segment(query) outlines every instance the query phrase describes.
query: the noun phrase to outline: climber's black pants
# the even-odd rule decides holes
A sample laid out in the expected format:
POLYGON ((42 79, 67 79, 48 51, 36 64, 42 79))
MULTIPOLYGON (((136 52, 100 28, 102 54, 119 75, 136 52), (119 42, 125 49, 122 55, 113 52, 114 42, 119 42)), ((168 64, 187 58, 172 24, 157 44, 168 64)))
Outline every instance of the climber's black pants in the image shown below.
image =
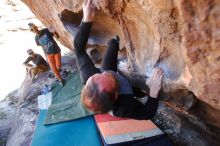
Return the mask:
POLYGON ((97 73, 101 73, 101 71, 107 70, 111 70, 117 72, 117 59, 119 47, 119 43, 115 40, 113 39, 109 41, 108 45, 107 50, 104 54, 104 55, 101 66, 101 70, 95 67, 94 63, 92 61, 86 52, 86 47, 90 32, 91 31, 92 23, 88 23, 82 22, 79 27, 74 39, 74 44, 76 55, 76 60, 80 75, 82 83, 85 84, 89 77, 97 73))

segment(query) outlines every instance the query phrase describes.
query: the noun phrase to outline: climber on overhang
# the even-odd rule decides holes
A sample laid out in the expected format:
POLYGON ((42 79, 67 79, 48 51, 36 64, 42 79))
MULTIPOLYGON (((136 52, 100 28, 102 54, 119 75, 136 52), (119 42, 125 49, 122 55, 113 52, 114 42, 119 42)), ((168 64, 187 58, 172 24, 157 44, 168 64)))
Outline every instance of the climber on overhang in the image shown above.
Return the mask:
POLYGON ((55 32, 51 33, 47 28, 45 29, 39 30, 37 26, 35 24, 31 23, 28 24, 31 31, 36 34, 35 39, 37 45, 42 47, 46 57, 49 63, 50 67, 58 80, 61 86, 65 85, 64 84, 64 81, 63 81, 59 72, 61 69, 61 51, 58 45, 54 39, 53 36, 57 38, 59 37, 57 33, 55 32))
POLYGON ((108 44, 107 51, 105 52, 101 66, 101 69, 96 68, 86 52, 86 46, 91 29, 92 25, 95 15, 95 7, 92 3, 92 0, 85 0, 83 4, 83 18, 74 39, 74 43, 77 63, 81 78, 84 85, 81 95, 82 101, 84 106, 88 109, 97 113, 104 113, 112 111, 115 116, 131 118, 138 119, 147 119, 152 118, 155 114, 157 110, 158 104, 158 93, 161 88, 161 83, 163 75, 163 71, 157 68, 147 82, 150 89, 150 93, 149 96, 142 92, 138 92, 137 88, 133 88, 129 81, 117 72, 117 59, 119 48, 119 43, 120 41, 118 35, 115 39, 111 39, 108 44), (139 97, 135 95, 143 96, 141 97, 143 98, 135 99, 134 96, 139 97))
POLYGON ((42 72, 44 72, 48 71, 49 68, 47 63, 43 57, 39 54, 36 54, 32 49, 28 49, 27 52, 27 54, 30 56, 25 60, 26 61, 22 64, 26 67, 27 75, 30 75, 31 79, 31 82, 33 82, 36 75, 42 72), (31 60, 33 64, 29 64, 29 63, 31 60))

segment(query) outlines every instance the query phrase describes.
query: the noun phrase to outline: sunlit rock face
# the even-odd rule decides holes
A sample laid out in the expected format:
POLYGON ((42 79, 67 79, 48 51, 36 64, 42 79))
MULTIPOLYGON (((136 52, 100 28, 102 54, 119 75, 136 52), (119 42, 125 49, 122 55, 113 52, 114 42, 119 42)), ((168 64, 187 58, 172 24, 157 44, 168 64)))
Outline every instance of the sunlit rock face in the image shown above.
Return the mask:
MULTIPOLYGON (((207 103, 215 109, 220 110, 220 40, 220 0, 196 0, 192 1, 188 0, 181 0, 177 1, 171 0, 92 0, 98 9, 97 16, 94 23, 89 41, 88 46, 97 48, 103 52, 109 39, 117 34, 121 39, 120 49, 126 48, 126 60, 118 65, 121 70, 140 85, 140 87, 144 88, 145 79, 152 74, 153 68, 158 67, 162 68, 164 72, 163 88, 166 93, 172 92, 178 89, 186 88, 192 91, 198 98, 207 103)), ((28 0, 22 0, 47 27, 52 27, 57 31, 60 36, 59 41, 68 48, 74 50, 73 44, 73 40, 77 27, 80 23, 82 18, 82 4, 83 0, 28 0)), ((212 117, 211 123, 215 120, 215 125, 220 126, 220 122, 212 117)))

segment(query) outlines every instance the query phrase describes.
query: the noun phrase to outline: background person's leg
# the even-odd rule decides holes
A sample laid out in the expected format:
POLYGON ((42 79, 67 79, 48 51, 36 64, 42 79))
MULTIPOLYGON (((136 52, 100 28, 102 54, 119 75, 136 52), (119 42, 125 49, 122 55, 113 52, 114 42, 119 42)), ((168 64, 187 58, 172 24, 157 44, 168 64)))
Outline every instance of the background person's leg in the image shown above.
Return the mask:
POLYGON ((58 71, 60 71, 61 67, 61 53, 57 53, 56 55, 55 53, 55 64, 58 71))
POLYGON ((30 75, 30 73, 28 68, 26 68, 26 75, 30 75))
POLYGON ((39 70, 37 66, 36 68, 31 69, 31 81, 33 81, 35 77, 38 73, 39 70))
POLYGON ((31 69, 28 69, 34 66, 31 64, 27 64, 28 67, 26 67, 26 75, 29 75, 31 78, 31 69))
POLYGON ((55 64, 55 55, 53 54, 48 54, 47 56, 50 67, 53 72, 58 80, 61 81, 62 81, 61 75, 60 74, 55 64))
POLYGON ((39 70, 39 74, 40 72, 44 72, 48 71, 49 67, 48 69, 48 66, 46 66, 42 64, 43 65, 40 65, 38 66, 39 70))
POLYGON ((113 39, 111 39, 108 44, 108 47, 105 53, 104 54, 104 55, 101 66, 102 71, 109 70, 111 70, 117 72, 117 62, 118 62, 117 60, 119 48, 119 44, 117 40, 113 39))

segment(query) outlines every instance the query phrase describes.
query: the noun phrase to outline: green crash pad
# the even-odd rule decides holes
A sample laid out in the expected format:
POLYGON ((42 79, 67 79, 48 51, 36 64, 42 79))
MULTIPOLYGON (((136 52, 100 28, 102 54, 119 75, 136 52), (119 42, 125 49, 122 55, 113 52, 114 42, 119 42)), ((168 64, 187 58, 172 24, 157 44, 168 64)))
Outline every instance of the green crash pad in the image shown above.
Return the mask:
POLYGON ((50 125, 45 125, 43 124, 46 114, 47 110, 40 110, 36 124, 36 127, 34 133, 32 137, 31 146, 101 146, 101 141, 99 137, 98 131, 97 131, 93 116, 91 116, 67 122, 50 125))
POLYGON ((47 112, 44 124, 46 125, 51 124, 60 123, 58 122, 63 122, 80 118, 94 114, 91 112, 86 110, 83 106, 81 102, 80 97, 81 91, 83 86, 81 82, 80 77, 78 72, 76 72, 71 75, 65 82, 65 83, 64 87, 61 87, 58 82, 52 85, 52 102, 47 112))

